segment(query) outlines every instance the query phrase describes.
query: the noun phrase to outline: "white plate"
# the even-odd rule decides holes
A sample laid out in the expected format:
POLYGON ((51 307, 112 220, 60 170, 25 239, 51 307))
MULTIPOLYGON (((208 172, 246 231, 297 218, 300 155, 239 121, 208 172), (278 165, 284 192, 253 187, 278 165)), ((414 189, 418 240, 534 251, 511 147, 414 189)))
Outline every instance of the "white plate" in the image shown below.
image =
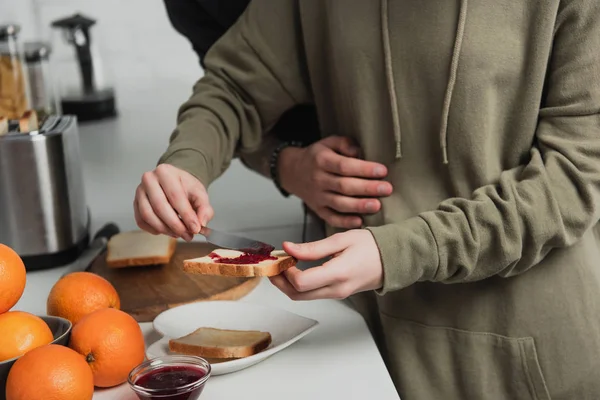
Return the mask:
POLYGON ((266 359, 272 355, 286 348, 315 329, 319 322, 284 310, 238 301, 212 301, 187 304, 163 312, 156 317, 153 323, 154 329, 164 337, 148 347, 146 354, 149 359, 170 354, 168 347, 169 338, 176 338, 184 336, 201 327, 207 327, 237 330, 256 330, 269 332, 272 337, 272 343, 267 349, 250 357, 224 362, 211 364, 212 375, 220 375, 238 371, 256 364, 266 359))

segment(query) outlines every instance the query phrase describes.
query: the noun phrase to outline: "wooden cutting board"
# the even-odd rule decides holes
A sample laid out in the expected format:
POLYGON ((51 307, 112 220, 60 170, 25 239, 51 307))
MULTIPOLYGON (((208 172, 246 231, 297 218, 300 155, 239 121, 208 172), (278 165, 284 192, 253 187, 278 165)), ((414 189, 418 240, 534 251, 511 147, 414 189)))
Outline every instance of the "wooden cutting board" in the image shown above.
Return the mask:
POLYGON ((93 263, 88 271, 102 276, 114 285, 120 297, 122 310, 130 314, 139 322, 151 322, 160 313, 170 308, 180 305, 198 301, 223 300, 236 300, 248 294, 259 284, 261 278, 237 278, 187 274, 181 269, 184 259, 200 257, 208 255, 215 247, 206 243, 192 243, 178 242, 176 250, 169 264, 162 265, 120 268, 109 268, 105 261, 106 253, 101 254, 93 263))

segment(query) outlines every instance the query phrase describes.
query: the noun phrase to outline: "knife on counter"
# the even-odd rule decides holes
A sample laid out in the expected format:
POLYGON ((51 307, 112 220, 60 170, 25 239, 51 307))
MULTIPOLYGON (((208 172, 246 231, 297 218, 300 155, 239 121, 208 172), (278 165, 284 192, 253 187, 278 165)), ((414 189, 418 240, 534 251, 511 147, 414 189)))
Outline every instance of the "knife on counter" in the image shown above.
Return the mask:
POLYGON ((199 234, 205 237, 208 242, 220 248, 235 250, 247 253, 269 255, 276 248, 273 246, 263 242, 223 232, 207 227, 202 227, 199 234))
POLYGON ((109 223, 105 225, 98 231, 89 245, 82 253, 77 260, 72 263, 61 276, 62 277, 73 272, 80 272, 85 271, 90 267, 92 263, 106 248, 107 244, 111 237, 119 233, 121 231, 115 223, 109 223))

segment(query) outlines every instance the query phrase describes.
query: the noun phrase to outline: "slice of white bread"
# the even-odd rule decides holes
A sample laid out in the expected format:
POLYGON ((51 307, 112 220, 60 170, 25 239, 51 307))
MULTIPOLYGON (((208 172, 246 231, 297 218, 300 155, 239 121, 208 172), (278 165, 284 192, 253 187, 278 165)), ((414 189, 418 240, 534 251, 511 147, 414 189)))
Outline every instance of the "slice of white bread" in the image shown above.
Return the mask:
MULTIPOLYGON (((210 254, 199 258, 183 260, 183 270, 187 273, 209 275, 216 275, 234 277, 268 277, 277 275, 291 267, 296 265, 297 260, 282 250, 276 250, 271 252, 271 256, 277 258, 265 260, 252 264, 241 264, 221 262, 212 258, 210 254)), ((216 249, 210 253, 220 257, 234 259, 243 255, 244 253, 239 251, 226 249, 216 249)))
POLYGON ((113 268, 165 264, 171 260, 176 248, 176 239, 165 235, 153 235, 147 232, 140 230, 134 230, 119 233, 111 237, 107 245, 106 262, 108 266, 113 268))
POLYGON ((39 129, 37 112, 34 110, 26 110, 22 116, 19 120, 19 126, 20 132, 25 133, 35 131, 39 129))
POLYGON ((254 355, 268 348, 272 341, 270 333, 250 330, 231 330, 206 327, 202 327, 187 335, 179 338, 169 340, 169 349, 171 352, 202 357, 209 359, 238 359, 254 355))
POLYGON ((8 123, 8 118, 3 116, 0 116, 0 136, 8 133, 9 124, 8 123))

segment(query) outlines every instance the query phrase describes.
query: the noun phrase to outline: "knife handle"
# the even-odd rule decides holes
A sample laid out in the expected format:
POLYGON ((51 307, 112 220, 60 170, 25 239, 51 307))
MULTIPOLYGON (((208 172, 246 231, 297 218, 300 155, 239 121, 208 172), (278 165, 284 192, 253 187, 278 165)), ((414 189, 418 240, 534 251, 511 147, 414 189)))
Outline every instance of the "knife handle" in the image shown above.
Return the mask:
POLYGON ((99 238, 103 238, 107 241, 113 236, 119 233, 120 231, 119 227, 116 224, 112 223, 107 223, 99 230, 97 232, 94 237, 94 241, 95 240, 99 238))
POLYGON ((120 231, 117 225, 113 223, 107 223, 96 233, 93 239, 86 249, 82 253, 77 260, 74 261, 64 272, 61 276, 62 277, 74 272, 82 272, 87 270, 93 262, 105 249, 110 238, 120 232, 120 231))

